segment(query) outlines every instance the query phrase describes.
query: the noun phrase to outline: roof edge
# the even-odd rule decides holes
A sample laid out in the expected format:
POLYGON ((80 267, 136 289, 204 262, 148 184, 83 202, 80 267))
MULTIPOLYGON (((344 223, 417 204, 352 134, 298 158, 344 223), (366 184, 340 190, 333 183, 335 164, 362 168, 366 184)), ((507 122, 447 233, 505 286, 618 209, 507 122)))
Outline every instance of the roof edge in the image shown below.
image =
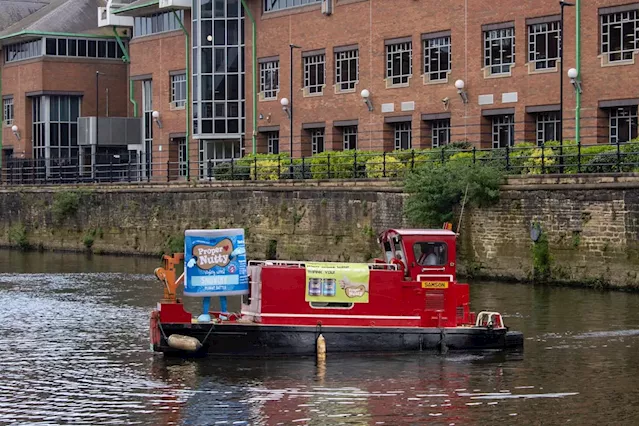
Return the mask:
POLYGON ((159 5, 159 0, 150 0, 148 2, 131 6, 123 7, 116 10, 112 9, 111 12, 115 15, 123 14, 134 10, 155 5, 159 5))
POLYGON ((54 32, 36 31, 25 30, 10 34, 4 36, 0 36, 0 40, 4 40, 16 37, 33 35, 34 36, 56 36, 69 37, 92 38, 99 38, 103 39, 106 38, 110 39, 113 38, 117 38, 113 35, 106 35, 87 33, 74 33, 54 32))

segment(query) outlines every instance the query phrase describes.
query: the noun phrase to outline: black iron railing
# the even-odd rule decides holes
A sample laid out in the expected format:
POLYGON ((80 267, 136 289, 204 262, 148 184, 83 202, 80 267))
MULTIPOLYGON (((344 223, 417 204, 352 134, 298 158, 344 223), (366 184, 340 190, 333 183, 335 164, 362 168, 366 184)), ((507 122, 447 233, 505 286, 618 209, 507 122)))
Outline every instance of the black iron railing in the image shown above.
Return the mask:
POLYGON ((463 165, 482 164, 501 169, 510 174, 597 173, 638 172, 638 141, 628 143, 591 145, 565 144, 561 147, 555 143, 539 146, 521 145, 494 149, 457 149, 447 147, 424 150, 409 150, 388 152, 346 151, 330 151, 306 157, 292 159, 286 155, 271 155, 261 154, 234 159, 185 163, 172 161, 152 162, 134 157, 126 158, 104 156, 98 159, 97 164, 88 164, 79 158, 49 160, 7 159, 0 175, 4 185, 43 184, 165 182, 185 180, 188 166, 192 179, 203 181, 250 180, 318 179, 401 178, 414 169, 425 167, 433 167, 452 162, 463 165))

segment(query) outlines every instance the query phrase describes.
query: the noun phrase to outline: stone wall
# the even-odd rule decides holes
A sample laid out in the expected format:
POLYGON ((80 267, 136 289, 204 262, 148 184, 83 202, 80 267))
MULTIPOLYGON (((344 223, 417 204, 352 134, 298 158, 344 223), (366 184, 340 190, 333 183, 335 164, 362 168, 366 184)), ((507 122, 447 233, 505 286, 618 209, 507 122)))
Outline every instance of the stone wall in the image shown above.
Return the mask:
MULTIPOLYGON (((21 245, 44 249, 92 250, 96 253, 156 254, 180 248, 184 229, 242 227, 246 229, 250 258, 261 258, 274 254, 281 259, 304 259, 361 262, 379 255, 374 236, 385 228, 411 226, 403 219, 402 209, 405 196, 396 182, 383 180, 335 181, 256 183, 232 182, 191 185, 92 186, 32 188, 4 188, 0 193, 0 245, 11 246, 21 245)), ((553 278, 559 281, 638 287, 638 176, 631 176, 512 178, 503 188, 500 202, 489 209, 466 209, 461 231, 459 265, 469 275, 520 280, 530 278, 532 267, 531 243, 529 232, 531 221, 539 220, 549 238, 553 259, 553 278)))

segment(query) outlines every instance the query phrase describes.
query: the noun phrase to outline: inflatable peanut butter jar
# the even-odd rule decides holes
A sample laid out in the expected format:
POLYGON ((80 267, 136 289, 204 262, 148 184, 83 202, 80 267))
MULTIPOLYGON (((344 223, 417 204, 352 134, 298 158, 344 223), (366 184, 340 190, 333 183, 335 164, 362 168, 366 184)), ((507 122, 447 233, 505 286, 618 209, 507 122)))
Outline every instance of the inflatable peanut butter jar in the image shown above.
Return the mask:
POLYGON ((248 294, 247 264, 244 233, 244 229, 226 229, 222 230, 185 230, 185 286, 184 295, 199 297, 240 295, 248 294))

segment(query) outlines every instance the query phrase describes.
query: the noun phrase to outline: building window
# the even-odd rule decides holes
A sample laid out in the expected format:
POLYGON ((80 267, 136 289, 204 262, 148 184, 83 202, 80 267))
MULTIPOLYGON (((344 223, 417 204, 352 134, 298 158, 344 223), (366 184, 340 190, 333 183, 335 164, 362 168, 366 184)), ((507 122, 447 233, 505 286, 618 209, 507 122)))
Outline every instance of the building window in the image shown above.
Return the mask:
POLYGON ((187 162, 188 154, 187 149, 186 138, 178 138, 178 157, 179 177, 187 177, 187 162))
POLYGON ((186 104, 186 74, 171 75, 171 101, 172 107, 177 108, 184 108, 186 104))
POLYGON ((632 60, 634 51, 638 50, 639 43, 638 28, 639 30, 638 9, 630 11, 601 15, 601 52, 605 55, 608 62, 614 62, 632 60))
POLYGON ((4 46, 3 49, 5 53, 5 62, 11 62, 23 60, 31 58, 36 57, 42 56, 42 41, 41 39, 35 40, 21 43, 17 43, 4 46))
POLYGON ((412 137, 411 122, 403 122, 399 123, 395 123, 394 128, 394 150, 402 150, 411 149, 412 145, 412 137))
POLYGON ((5 126, 12 126, 14 121, 14 110, 13 97, 3 98, 3 118, 5 126))
POLYGON ((509 115, 500 115, 492 117, 492 134, 493 148, 504 148, 508 146, 510 147, 514 145, 514 118, 513 113, 509 115))
POLYGON ((431 123, 432 147, 435 148, 447 145, 450 141, 450 119, 443 119, 439 120, 433 120, 431 123))
POLYGON ((273 131, 267 133, 267 139, 268 153, 271 154, 279 154, 279 131, 273 131))
POLYGON ((432 82, 441 81, 446 81, 448 73, 451 71, 451 36, 443 36, 445 37, 428 38, 424 40, 424 73, 427 80, 432 82))
POLYGON ((400 43, 387 45, 386 48, 387 59, 386 74, 387 81, 389 86, 407 85, 412 74, 412 45, 411 41, 400 43))
MULTIPOLYGON (((193 132, 195 136, 212 139, 212 135, 216 134, 216 138, 226 137, 235 141, 240 145, 245 131, 245 73, 244 18, 242 5, 240 1, 210 0, 193 0, 193 14, 192 61, 193 65, 193 132)), ((213 148, 223 146, 218 143, 208 142, 204 145, 213 148)))
POLYGON ((124 56, 123 52, 116 40, 65 38, 57 38, 47 37, 45 40, 45 56, 52 56, 75 57, 106 59, 119 59, 124 56))
POLYGON ((325 133, 324 129, 311 129, 311 140, 312 154, 316 154, 324 152, 324 139, 325 133))
POLYGON ((354 90, 359 78, 359 50, 357 49, 350 50, 336 53, 335 54, 336 74, 335 74, 337 89, 339 91, 347 91, 354 90))
POLYGON ((304 57, 304 87, 307 94, 322 94, 325 83, 325 54, 318 54, 304 57))
POLYGON ((556 67, 556 63, 559 58, 560 21, 529 25, 529 62, 534 64, 534 70, 550 69, 556 67))
POLYGON ((638 137, 638 106, 631 106, 627 107, 613 108, 609 110, 609 141, 613 144, 627 142, 638 137))
POLYGON ((321 2, 323 0, 263 0, 264 4, 264 11, 266 12, 273 11, 290 8, 321 2))
POLYGON ((358 126, 347 126, 342 128, 343 138, 343 150, 353 150, 357 149, 358 130, 358 126))
MULTIPOLYGON (((144 80, 142 83, 142 96, 143 100, 142 104, 143 116, 143 146, 146 157, 145 162, 151 170, 152 160, 153 134, 153 115, 152 117, 153 109, 152 84, 152 80, 144 80)), ((148 173, 152 173, 150 169, 148 173)))
POLYGON ((487 67, 490 75, 509 74, 512 66, 515 62, 515 44, 514 27, 501 29, 484 31, 485 47, 485 67, 487 67))
POLYGON ((279 62, 278 60, 260 63, 260 89, 263 100, 272 100, 277 99, 277 96, 279 88, 279 62))
POLYGON ((41 96, 32 98, 32 123, 33 159, 77 159, 78 155, 77 132, 77 120, 80 115, 80 97, 72 96, 41 96))
POLYGON ((557 141, 560 135, 560 126, 561 124, 559 114, 558 112, 547 112, 543 113, 536 114, 536 141, 538 146, 549 141, 557 141))
POLYGON ((181 30, 180 20, 181 22, 183 19, 183 10, 176 10, 179 20, 173 12, 164 12, 142 17, 134 17, 134 26, 133 37, 140 37, 153 34, 171 31, 181 30))

